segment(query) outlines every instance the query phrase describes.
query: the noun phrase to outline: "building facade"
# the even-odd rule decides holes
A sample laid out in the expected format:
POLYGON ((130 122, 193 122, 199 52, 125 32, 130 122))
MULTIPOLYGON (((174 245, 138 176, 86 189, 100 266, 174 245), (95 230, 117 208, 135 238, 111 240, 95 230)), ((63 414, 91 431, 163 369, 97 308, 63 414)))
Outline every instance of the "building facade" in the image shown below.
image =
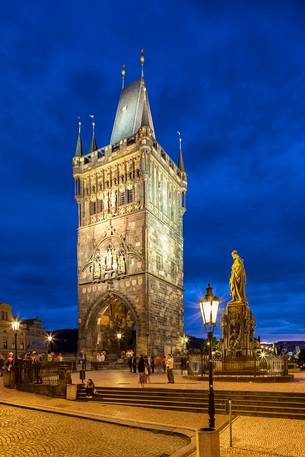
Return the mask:
POLYGON ((183 217, 186 208, 185 199, 187 188, 187 178, 184 167, 180 142, 178 166, 173 161, 157 142, 156 138, 143 74, 140 79, 122 88, 110 142, 106 147, 97 148, 93 123, 93 133, 89 153, 84 155, 80 127, 73 164, 73 174, 75 182, 75 196, 78 207, 78 296, 79 350, 94 358, 97 352, 106 349, 110 354, 133 348, 137 353, 151 354, 171 352, 178 348, 184 325, 183 262, 183 217))
MULTIPOLYGON (((15 340, 14 333, 12 329, 12 325, 13 317, 12 309, 10 305, 5 303, 1 303, 0 306, 0 354, 7 356, 9 352, 15 352, 15 340)), ((21 324, 17 337, 17 353, 24 353, 26 345, 26 332, 21 324)))
POLYGON ((21 325, 24 330, 25 334, 25 346, 26 352, 30 352, 34 351, 41 352, 47 352, 47 339, 46 337, 47 333, 45 329, 41 320, 37 316, 36 318, 23 320, 21 325))

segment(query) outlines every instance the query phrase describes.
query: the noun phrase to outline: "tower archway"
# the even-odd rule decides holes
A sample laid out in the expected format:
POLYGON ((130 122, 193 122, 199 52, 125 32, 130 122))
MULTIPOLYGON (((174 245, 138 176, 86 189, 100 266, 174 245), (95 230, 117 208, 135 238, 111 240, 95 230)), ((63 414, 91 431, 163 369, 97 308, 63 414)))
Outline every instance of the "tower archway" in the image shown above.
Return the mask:
POLYGON ((117 292, 107 292, 92 306, 88 314, 84 327, 86 338, 82 345, 82 350, 92 357, 99 352, 106 351, 109 357, 113 359, 119 358, 123 352, 136 351, 137 324, 138 320, 134 307, 124 295, 117 292))

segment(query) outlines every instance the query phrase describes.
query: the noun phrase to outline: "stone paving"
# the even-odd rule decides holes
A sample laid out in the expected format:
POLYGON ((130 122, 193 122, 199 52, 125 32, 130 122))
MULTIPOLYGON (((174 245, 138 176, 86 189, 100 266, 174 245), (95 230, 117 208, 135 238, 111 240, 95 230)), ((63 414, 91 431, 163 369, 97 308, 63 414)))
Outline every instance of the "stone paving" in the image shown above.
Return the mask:
MULTIPOLYGON (((6 389, 2 387, 2 382, 0 377, 0 402, 7 402, 13 405, 21 405, 30 407, 46 409, 49 411, 61 411, 68 413, 75 414, 124 422, 130 422, 145 425, 156 425, 174 429, 180 429, 192 431, 208 426, 208 415, 189 412, 185 413, 177 411, 171 411, 119 405, 104 404, 100 402, 79 402, 39 395, 18 391, 14 389, 6 389)), ((227 415, 217 415, 217 425, 220 426, 227 421, 227 415)))
MULTIPOLYGON (((295 379, 293 382, 278 383, 240 382, 222 382, 215 380, 214 385, 215 390, 263 391, 270 392, 301 392, 305 393, 305 371, 294 373, 295 379)), ((126 369, 125 371, 121 370, 110 370, 86 371, 87 377, 91 377, 97 386, 120 387, 139 387, 138 375, 131 373, 126 369)), ((179 371, 175 371, 175 384, 167 384, 167 378, 164 373, 151 375, 151 383, 146 384, 144 388, 164 388, 173 389, 177 388, 182 389, 208 389, 208 381, 195 381, 183 378, 179 371)), ((78 373, 74 373, 72 377, 74 383, 80 382, 78 373)))
POLYGON ((178 449, 186 445, 189 440, 181 436, 165 434, 105 423, 98 423, 94 421, 30 410, 2 405, 0 405, 0 421, 1 425, 0 442, 0 456, 10 457, 39 457, 43 456, 62 457, 116 457, 120 455, 127 457, 153 457, 168 456, 178 449))
POLYGON ((305 425, 304 421, 296 420, 247 417, 238 417, 233 423, 233 448, 229 448, 229 428, 225 429, 221 434, 221 457, 305 457, 305 425))
MULTIPOLYGON (((196 430, 207 425, 207 415, 195 413, 187 413, 175 411, 157 410, 146 408, 111 405, 94 402, 76 402, 42 396, 3 388, 0 377, 0 399, 2 403, 9 402, 13 404, 43 409, 52 412, 64 412, 70 414, 77 414, 82 416, 103 419, 122 424, 128 423, 134 426, 156 427, 162 429, 162 427, 180 432, 188 431, 190 436, 196 430)), ((305 421, 282 419, 272 419, 260 417, 238 417, 233 424, 233 448, 229 448, 228 428, 221 432, 221 457, 305 457, 305 421)), ((215 389, 250 390, 297 392, 305 392, 305 373, 296 373, 296 382, 281 384, 227 383, 215 383, 215 389)), ((97 385, 129 387, 139 387, 137 375, 127 372, 109 371, 100 371, 96 372, 87 372, 87 377, 92 377, 97 385)), ((207 388, 206 382, 186 381, 176 372, 176 384, 167 386, 165 374, 152 376, 152 383, 147 385, 145 389, 152 387, 181 388, 192 388, 197 389, 207 388)), ((100 455, 107 457, 120 454, 111 454, 112 449, 110 445, 108 454, 90 454, 86 453, 54 454, 46 453, 46 448, 39 454, 30 453, 34 456, 39 455, 49 455, 59 457, 67 455, 75 456, 82 455, 82 457, 100 455)), ((3 445, 0 440, 0 457, 14 455, 16 457, 29 455, 24 454, 2 452, 3 445)), ((227 420, 226 416, 216 415, 217 426, 221 426, 227 420)), ((85 422, 89 421, 62 416, 62 420, 73 419, 85 422)), ((146 451, 142 454, 130 454, 130 456, 149 455, 146 451)), ((78 374, 73 374, 74 380, 78 383, 78 374)), ((129 429, 132 437, 136 428, 129 429)), ((97 424, 102 427, 106 425, 111 426, 115 424, 97 424)), ((0 405, 1 409, 10 407, 4 405, 0 405)), ((68 427, 66 433, 70 438, 70 432, 68 427)), ((1 426, 4 420, 1 415, 1 426)), ((60 417, 57 415, 49 415, 53 417, 60 417)), ((138 430, 141 435, 144 430, 138 430)), ((20 429, 15 427, 15 432, 20 429)), ((13 436, 8 439, 13 441, 13 436)), ((39 412, 33 412, 34 416, 39 412)), ((15 417, 15 425, 18 423, 15 417)), ((126 453, 124 448, 124 457, 126 453)))

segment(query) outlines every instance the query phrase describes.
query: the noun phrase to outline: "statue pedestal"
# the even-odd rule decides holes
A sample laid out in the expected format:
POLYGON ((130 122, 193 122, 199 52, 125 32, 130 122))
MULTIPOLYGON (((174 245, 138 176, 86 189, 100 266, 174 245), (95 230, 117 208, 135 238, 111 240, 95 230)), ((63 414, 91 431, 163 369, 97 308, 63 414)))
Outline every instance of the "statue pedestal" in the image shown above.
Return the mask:
POLYGON ((229 301, 221 318, 221 324, 223 336, 222 343, 222 353, 224 358, 230 357, 231 358, 238 358, 242 357, 247 358, 252 358, 257 344, 254 335, 255 320, 248 303, 239 301, 229 301))

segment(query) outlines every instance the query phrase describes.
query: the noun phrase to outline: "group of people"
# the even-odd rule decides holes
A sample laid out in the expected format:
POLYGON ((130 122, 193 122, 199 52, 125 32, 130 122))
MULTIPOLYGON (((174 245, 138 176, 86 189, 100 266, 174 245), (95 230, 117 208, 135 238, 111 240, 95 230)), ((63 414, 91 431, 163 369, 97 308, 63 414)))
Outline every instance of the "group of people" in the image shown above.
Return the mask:
POLYGON ((106 351, 101 351, 103 352, 98 352, 96 356, 96 361, 100 363, 101 363, 105 362, 106 358, 106 351))
POLYGON ((142 353, 138 359, 134 354, 128 360, 128 364, 131 372, 136 373, 138 370, 139 378, 139 382, 142 388, 146 383, 150 383, 150 376, 156 369, 157 373, 166 372, 167 374, 168 383, 174 383, 174 375, 173 371, 174 367, 174 359, 171 353, 167 355, 162 358, 158 354, 156 357, 144 356, 143 357, 142 353))
MULTIPOLYGON (((53 352, 47 354, 43 352, 31 351, 33 352, 22 353, 17 355, 17 360, 22 361, 30 361, 34 364, 39 364, 39 363, 47 360, 49 362, 63 362, 63 357, 61 353, 57 353, 53 352)), ((9 352, 6 356, 0 353, 0 376, 3 376, 3 371, 10 371, 14 364, 14 359, 15 357, 14 352, 9 352)))

